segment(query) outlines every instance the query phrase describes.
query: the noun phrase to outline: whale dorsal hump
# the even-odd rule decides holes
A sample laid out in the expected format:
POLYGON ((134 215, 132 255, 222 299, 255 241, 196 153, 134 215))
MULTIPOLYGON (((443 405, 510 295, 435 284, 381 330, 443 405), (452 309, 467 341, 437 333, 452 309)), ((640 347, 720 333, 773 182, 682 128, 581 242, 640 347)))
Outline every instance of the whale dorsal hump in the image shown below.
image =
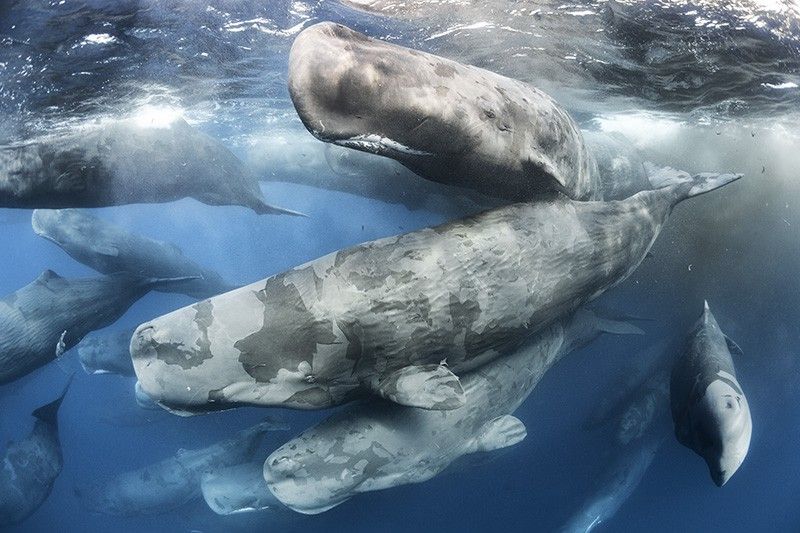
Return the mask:
POLYGON ((485 424, 481 429, 481 434, 476 438, 475 447, 475 451, 479 451, 486 452, 512 446, 522 441, 527 436, 527 430, 524 424, 517 418, 511 415, 504 415, 493 419, 485 424))
POLYGON ((380 381, 375 392, 381 396, 398 404, 432 410, 447 410, 459 408, 465 404, 465 395, 459 379, 445 366, 441 364, 431 364, 429 365, 409 366, 399 369, 380 381))

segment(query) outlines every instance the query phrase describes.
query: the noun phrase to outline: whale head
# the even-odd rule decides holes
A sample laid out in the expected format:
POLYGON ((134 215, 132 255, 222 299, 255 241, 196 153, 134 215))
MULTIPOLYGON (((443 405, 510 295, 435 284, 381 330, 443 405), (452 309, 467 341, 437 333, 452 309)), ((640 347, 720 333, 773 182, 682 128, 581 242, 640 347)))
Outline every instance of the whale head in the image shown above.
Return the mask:
POLYGON ((712 479, 717 486, 722 487, 740 467, 748 452, 752 431, 752 421, 747 400, 733 376, 722 376, 710 383, 701 399, 690 409, 690 447, 706 461, 712 479))

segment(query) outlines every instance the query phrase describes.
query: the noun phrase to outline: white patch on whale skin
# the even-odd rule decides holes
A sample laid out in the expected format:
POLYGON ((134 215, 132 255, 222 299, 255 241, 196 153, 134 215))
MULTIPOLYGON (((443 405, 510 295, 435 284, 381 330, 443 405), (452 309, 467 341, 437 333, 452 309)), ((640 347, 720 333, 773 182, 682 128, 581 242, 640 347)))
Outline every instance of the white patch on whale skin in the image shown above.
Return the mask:
POLYGON ((358 149, 371 152, 391 151, 408 155, 425 156, 432 156, 434 153, 413 149, 391 139, 375 134, 364 134, 346 139, 334 141, 334 144, 350 148, 358 149))

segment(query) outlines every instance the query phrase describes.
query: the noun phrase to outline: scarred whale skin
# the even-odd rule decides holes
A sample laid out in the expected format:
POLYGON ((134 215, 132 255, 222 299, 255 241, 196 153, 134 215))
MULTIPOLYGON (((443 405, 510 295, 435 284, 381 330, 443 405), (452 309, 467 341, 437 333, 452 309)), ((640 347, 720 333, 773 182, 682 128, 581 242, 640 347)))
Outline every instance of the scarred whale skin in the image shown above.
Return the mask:
POLYGON ((0 384, 8 383, 55 359, 57 355, 75 346, 91 331, 108 326, 124 314, 131 305, 153 288, 166 284, 180 282, 180 279, 164 279, 142 278, 123 273, 95 278, 77 279, 65 279, 48 269, 31 283, 0 300, 0 384))
POLYGON ((603 319, 586 310, 579 310, 570 318, 558 321, 535 336, 521 349, 465 375, 462 380, 466 398, 466 404, 455 410, 439 412, 416 409, 380 401, 352 405, 302 433, 273 452, 264 462, 264 476, 271 491, 285 505, 296 511, 307 514, 317 514, 340 504, 356 494, 424 481, 434 477, 460 456, 479 451, 489 451, 515 444, 526 437, 525 425, 511 414, 527 397, 550 367, 570 352, 588 343, 605 331, 636 334, 642 331, 625 323, 603 319))
POLYGON ((54 401, 35 410, 32 414, 37 419, 30 434, 24 440, 10 443, 0 465, 0 527, 21 522, 33 513, 46 499, 50 493, 54 482, 62 470, 63 460, 58 430, 58 410, 66 392, 66 387, 61 396, 54 401))
POLYGON ((456 375, 482 365, 517 346, 534 333, 628 277, 645 257, 676 202, 715 188, 739 178, 734 175, 703 175, 618 202, 555 201, 505 206, 441 226, 370 242, 330 254, 288 271, 163 316, 138 326, 131 343, 132 360, 143 391, 165 407, 191 413, 245 404, 309 409, 330 408, 368 390, 402 404, 433 409, 451 409, 463 403, 463 394, 456 375))
POLYGON ((519 201, 557 190, 576 200, 599 199, 601 193, 596 166, 573 119, 549 96, 530 85, 475 67, 464 65, 441 57, 373 39, 339 24, 324 22, 307 28, 294 40, 289 59, 289 92, 298 114, 309 131, 322 140, 396 159, 418 174, 434 181, 468 188, 490 196, 519 201))
POLYGON ((41 209, 33 211, 32 226, 37 234, 55 243, 76 260, 103 274, 111 274, 117 272, 127 272, 141 276, 162 278, 171 277, 194 276, 198 278, 184 283, 164 286, 159 290, 183 293, 196 298, 206 298, 230 290, 233 286, 225 283, 218 273, 201 267, 189 259, 175 245, 138 235, 77 209, 48 210, 41 209))
POLYGON ((248 207, 260 214, 291 212, 265 203, 256 179, 232 153, 214 139, 194 129, 182 119, 178 118, 166 124, 154 125, 130 118, 85 125, 75 130, 46 136, 0 149, 0 207, 36 208, 97 207, 137 203, 163 203, 191 197, 209 205, 239 205, 248 207))
POLYGON ((106 481, 79 490, 81 500, 92 511, 104 514, 128 516, 140 514, 157 514, 167 512, 201 496, 201 476, 206 472, 250 461, 266 432, 271 429, 271 423, 261 423, 240 432, 232 438, 201 449, 181 450, 174 456, 143 468, 118 475, 106 481))
POLYGON ((742 464, 748 452, 752 434, 752 422, 748 401, 738 381, 730 350, 740 352, 740 348, 723 333, 706 302, 701 316, 688 336, 685 349, 673 364, 670 380, 670 402, 676 437, 680 443, 694 451, 706 461, 712 479, 717 486, 721 487, 729 480, 742 464))

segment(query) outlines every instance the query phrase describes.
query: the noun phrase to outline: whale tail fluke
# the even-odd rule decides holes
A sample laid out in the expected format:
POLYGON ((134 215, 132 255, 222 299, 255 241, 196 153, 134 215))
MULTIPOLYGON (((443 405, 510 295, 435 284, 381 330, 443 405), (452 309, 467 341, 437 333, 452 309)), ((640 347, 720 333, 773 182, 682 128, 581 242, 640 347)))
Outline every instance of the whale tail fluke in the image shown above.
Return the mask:
POLYGON ((663 167, 647 174, 653 189, 660 189, 669 188, 676 191, 676 204, 688 198, 694 197, 715 190, 741 178, 743 174, 723 173, 701 173, 692 176, 685 172, 673 169, 669 167, 663 167))
POLYGON ((659 189, 673 187, 679 189, 678 201, 697 196, 715 190, 741 178, 743 174, 723 173, 703 173, 692 175, 686 172, 669 167, 658 167, 649 162, 644 162, 645 170, 652 189, 659 189))
POLYGON ((278 215, 287 215, 308 218, 307 214, 297 211, 269 204, 261 200, 253 203, 250 207, 259 215, 267 214, 278 215))
POLYGON ((66 384, 61 394, 53 401, 32 411, 32 416, 33 416, 42 421, 55 424, 57 420, 57 416, 59 408, 71 384, 75 374, 70 375, 66 384))

